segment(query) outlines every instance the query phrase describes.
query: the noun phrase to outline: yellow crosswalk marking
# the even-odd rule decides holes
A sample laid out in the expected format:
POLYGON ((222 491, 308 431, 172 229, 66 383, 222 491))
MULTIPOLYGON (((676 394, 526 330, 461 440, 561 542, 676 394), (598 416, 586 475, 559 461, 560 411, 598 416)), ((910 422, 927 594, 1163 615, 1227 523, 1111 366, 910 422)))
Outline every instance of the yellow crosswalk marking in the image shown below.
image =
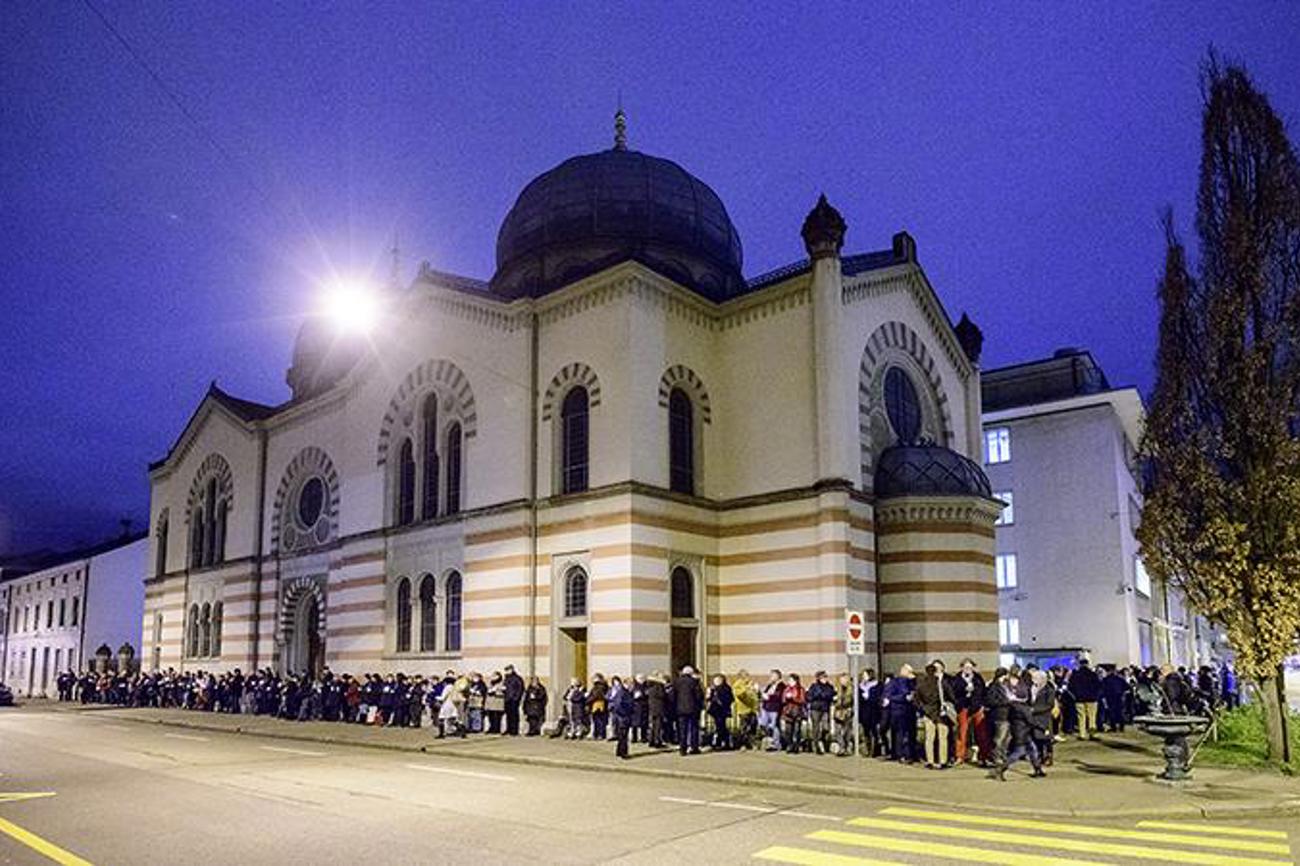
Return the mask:
POLYGON ((1243 839, 1224 839, 1164 832, 1121 829, 1112 827, 958 813, 934 811, 904 807, 891 807, 881 810, 881 814, 893 816, 968 824, 1033 830, 1048 833, 1059 833, 1101 837, 1105 839, 1120 839, 1201 847, 1227 848, 1233 850, 1290 855, 1290 847, 1285 844, 1243 839))
POLYGON ((1105 866, 1095 861, 1079 860, 1054 856, 975 848, 964 845, 952 845, 926 840, 913 840, 870 834, 828 830, 823 830, 808 834, 807 839, 897 852, 925 855, 928 859, 935 857, 1006 866, 1105 866))
POLYGON ((1153 848, 1089 840, 1035 836, 1022 832, 1008 832, 930 824, 875 818, 857 818, 847 822, 852 826, 961 839, 965 841, 985 841, 1021 847, 1051 848, 1067 851, 1167 861, 1205 866, 1290 866, 1292 861, 1285 861, 1233 856, 1221 853, 1153 848))
POLYGON ((1138 827, 1214 834, 1232 836, 1251 836, 1263 838, 1288 839, 1288 834, 1284 831, 1234 827, 1228 827, 1210 824, 1202 824, 1153 820, 1145 820, 1137 822, 1138 827))
POLYGON ((864 858, 782 846, 774 846, 752 855, 757 859, 800 866, 907 866, 901 862, 864 858))
POLYGON ((4 819, 0 819, 0 831, 63 866, 93 866, 89 862, 18 826, 4 819))

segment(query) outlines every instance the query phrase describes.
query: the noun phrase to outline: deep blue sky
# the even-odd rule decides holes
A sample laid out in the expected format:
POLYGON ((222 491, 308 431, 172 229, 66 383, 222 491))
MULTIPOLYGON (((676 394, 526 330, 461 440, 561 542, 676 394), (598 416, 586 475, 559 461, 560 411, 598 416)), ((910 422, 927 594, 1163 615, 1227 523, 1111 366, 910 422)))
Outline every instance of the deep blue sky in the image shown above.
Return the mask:
POLYGON ((629 115, 631 147, 675 159, 718 190, 743 238, 747 276, 801 257, 800 220, 823 189, 847 218, 851 251, 883 247, 901 227, 917 237, 921 261, 954 318, 967 309, 986 332, 986 366, 1027 359, 1066 345, 1091 346, 1114 382, 1149 387, 1155 315, 1152 293, 1162 253, 1157 211, 1168 202, 1189 227, 1199 152, 1197 66, 1210 42, 1247 66, 1290 122, 1300 118, 1300 8, 1293 4, 1003 4, 991 7, 854 4, 444 4, 96 3, 201 124, 197 129, 80 1, 4 3, 0 23, 0 553, 113 533, 118 516, 147 514, 146 463, 163 455, 212 380, 247 398, 279 402, 295 329, 330 271, 386 270, 385 249, 396 230, 410 277, 418 262, 485 278, 491 275, 496 228, 525 182, 568 156, 607 147, 619 91, 629 115))

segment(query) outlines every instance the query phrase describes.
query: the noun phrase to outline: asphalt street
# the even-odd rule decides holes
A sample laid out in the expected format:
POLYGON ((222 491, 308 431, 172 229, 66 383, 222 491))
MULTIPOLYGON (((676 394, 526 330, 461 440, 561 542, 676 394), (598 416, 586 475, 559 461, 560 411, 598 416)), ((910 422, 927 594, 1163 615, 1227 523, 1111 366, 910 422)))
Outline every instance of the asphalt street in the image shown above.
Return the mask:
POLYGON ((711 783, 502 764, 143 725, 86 713, 0 711, 0 864, 251 864, 274 863, 490 864, 503 863, 732 864, 774 862, 815 864, 950 863, 974 862, 1046 866, 1087 863, 1192 863, 1249 866, 1294 862, 1292 844, 1300 841, 1300 820, 1280 818, 1233 822, 1036 822, 1008 816, 943 813, 890 803, 805 795, 711 783))

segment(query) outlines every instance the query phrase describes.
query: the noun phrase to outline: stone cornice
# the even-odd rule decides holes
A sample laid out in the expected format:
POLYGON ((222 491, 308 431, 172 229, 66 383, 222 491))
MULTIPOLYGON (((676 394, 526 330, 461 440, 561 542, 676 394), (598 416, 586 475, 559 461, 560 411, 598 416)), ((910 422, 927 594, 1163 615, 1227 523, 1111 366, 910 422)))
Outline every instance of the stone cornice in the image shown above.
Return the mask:
POLYGON ((960 524, 981 524, 991 526, 1004 507, 1002 502, 974 496, 907 496, 877 499, 875 503, 875 519, 878 526, 886 526, 892 523, 925 523, 934 522, 960 524))
POLYGON ((842 302, 846 305, 900 291, 910 292, 943 348, 945 353, 963 381, 968 381, 976 370, 961 348, 950 322, 924 272, 918 265, 908 263, 891 268, 871 271, 846 279, 842 292, 842 302))

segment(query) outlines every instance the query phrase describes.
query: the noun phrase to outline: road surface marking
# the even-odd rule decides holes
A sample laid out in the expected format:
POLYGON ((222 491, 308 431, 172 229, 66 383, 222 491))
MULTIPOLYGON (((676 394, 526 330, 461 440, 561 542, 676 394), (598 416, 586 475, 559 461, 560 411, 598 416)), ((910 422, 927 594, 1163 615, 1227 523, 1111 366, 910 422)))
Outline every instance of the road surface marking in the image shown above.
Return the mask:
POLYGON ((768 814, 838 822, 844 820, 835 816, 797 811, 777 806, 764 806, 723 801, 709 801, 667 796, 660 796, 659 800, 669 802, 700 806, 759 812, 768 814))
POLYGON ((819 830, 805 837, 814 840, 925 856, 931 858, 937 857, 1002 866, 1104 866, 1098 862, 999 850, 971 848, 963 844, 952 845, 925 840, 898 839, 890 837, 830 830, 819 830))
POLYGON ((1215 847, 1243 851, 1290 855, 1290 845, 1243 839, 1219 839, 1164 832, 1154 832, 1090 825, 934 811, 904 807, 889 807, 880 811, 884 815, 958 823, 1032 830, 1050 834, 1055 833, 1102 837, 1113 840, 1127 840, 1199 847, 1215 847))
POLYGON ((1068 851, 1143 859, 1161 860, 1184 864, 1200 864, 1208 866, 1277 866, 1284 863, 1290 866, 1291 861, 1238 857, 1220 853, 1150 848, 1134 845, 1114 844, 1093 840, 1056 838, 1029 835, 1021 831, 1011 832, 985 830, 964 826, 935 825, 878 818, 856 818, 848 822, 851 826, 961 839, 965 842, 984 841, 1023 847, 1049 848, 1068 851))
POLYGON ((782 846, 774 846, 753 854, 754 858, 801 866, 908 866, 897 861, 880 860, 873 858, 863 858, 782 846))
POLYGON ((163 736, 167 738, 189 741, 208 742, 209 738, 205 737, 170 733, 164 733, 163 736))
POLYGON ((55 792, 11 792, 7 793, 0 793, 0 802, 13 802, 31 799, 43 798, 55 796, 55 792))
POLYGON ((495 781, 513 782, 517 780, 514 777, 431 766, 419 764, 405 764, 406 768, 422 771, 439 773, 495 781))
POLYGON ((0 819, 0 831, 6 834, 50 859, 65 866, 92 866, 90 862, 4 819, 0 819))
POLYGON ((1252 836, 1264 838, 1287 839, 1289 835, 1284 831, 1231 827, 1221 827, 1216 825, 1150 820, 1136 822, 1138 827, 1157 829, 1162 829, 1215 834, 1231 836, 1252 836))
POLYGON ((324 752, 306 750, 283 747, 267 746, 260 746, 259 748, 266 751, 289 754, 318 757, 328 755, 324 752))

